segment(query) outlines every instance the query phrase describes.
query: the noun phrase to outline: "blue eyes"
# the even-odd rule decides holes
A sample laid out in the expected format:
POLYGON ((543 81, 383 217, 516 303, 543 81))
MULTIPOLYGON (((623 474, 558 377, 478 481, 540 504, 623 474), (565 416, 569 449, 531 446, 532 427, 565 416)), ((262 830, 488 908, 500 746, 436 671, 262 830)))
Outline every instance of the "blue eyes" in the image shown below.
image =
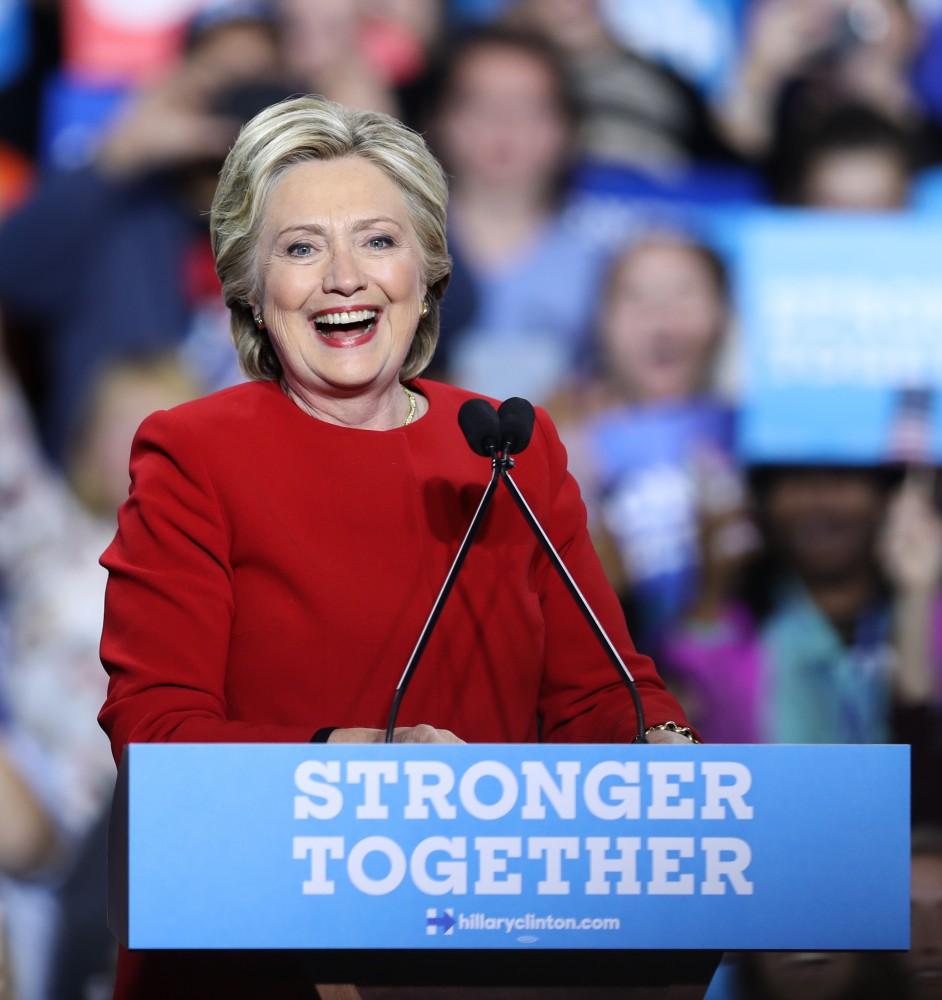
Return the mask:
MULTIPOLYGON (((297 258, 309 258, 314 254, 315 248, 311 243, 298 241, 289 245, 286 249, 287 256, 297 258)), ((391 248, 396 245, 392 237, 385 235, 376 235, 368 238, 365 245, 369 250, 383 250, 391 248)))

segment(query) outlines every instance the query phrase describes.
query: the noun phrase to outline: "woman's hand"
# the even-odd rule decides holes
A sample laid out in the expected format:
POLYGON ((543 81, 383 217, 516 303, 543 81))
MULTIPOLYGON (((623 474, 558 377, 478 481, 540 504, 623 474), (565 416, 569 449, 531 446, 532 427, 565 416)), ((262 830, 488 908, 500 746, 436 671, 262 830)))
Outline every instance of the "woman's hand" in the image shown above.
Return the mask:
POLYGON ((136 177, 154 170, 190 165, 205 160, 221 162, 238 132, 238 122, 212 112, 212 102, 227 81, 216 77, 207 66, 191 60, 165 80, 142 92, 126 107, 107 134, 98 152, 98 166, 109 176, 120 178, 136 177))
MULTIPOLYGON (((411 727, 397 727, 394 731, 394 743, 457 744, 466 742, 448 730, 436 728, 428 724, 421 724, 411 727)), ((342 728, 334 730, 327 742, 332 743, 383 743, 385 739, 385 730, 366 728, 342 728)))
POLYGON ((699 579, 697 591, 687 611, 687 617, 698 624, 710 626, 722 619, 739 590, 744 571, 761 547, 761 538, 753 517, 742 477, 725 455, 714 449, 702 447, 694 457, 692 466, 695 487, 699 550, 699 579))
POLYGON ((680 744, 688 746, 695 746, 694 742, 681 734, 665 730, 654 730, 647 733, 646 737, 648 744, 680 744))
POLYGON ((717 121, 727 140, 740 154, 749 157, 760 157, 767 152, 772 140, 776 105, 783 87, 789 79, 799 74, 813 57, 822 51, 833 36, 839 9, 837 4, 820 0, 763 0, 751 7, 746 43, 732 82, 716 109, 717 121))
POLYGON ((934 607, 942 573, 942 521, 933 503, 934 471, 916 469, 909 473, 898 496, 892 501, 880 547, 880 553, 885 573, 895 588, 894 627, 897 658, 894 673, 894 686, 897 699, 904 705, 923 705, 935 699, 936 673, 934 658, 934 607))
POLYGON ((899 593, 904 595, 915 593, 934 594, 942 581, 942 520, 933 503, 933 472, 924 470, 917 470, 908 474, 899 493, 891 503, 880 547, 880 552, 885 572, 899 593))

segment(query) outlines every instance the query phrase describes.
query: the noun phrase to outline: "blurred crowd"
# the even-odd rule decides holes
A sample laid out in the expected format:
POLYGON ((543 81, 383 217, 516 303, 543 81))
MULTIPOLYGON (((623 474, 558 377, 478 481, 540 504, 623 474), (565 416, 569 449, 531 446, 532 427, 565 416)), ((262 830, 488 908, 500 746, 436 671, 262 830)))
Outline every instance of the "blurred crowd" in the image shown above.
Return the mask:
POLYGON ((0 4, 0 605, 0 999, 108 997, 114 948, 103 921, 105 817, 116 772, 96 717, 106 681, 97 656, 105 576, 97 562, 128 486, 127 459, 133 433, 146 414, 240 380, 209 247, 207 215, 219 166, 241 123, 272 102, 302 91, 397 115, 425 134, 450 176, 449 244, 454 263, 432 375, 499 398, 520 394, 547 407, 559 425, 587 504, 594 539, 640 649, 653 655, 704 739, 712 742, 907 743, 913 747, 913 949, 905 955, 756 955, 723 965, 710 997, 942 997, 942 495, 930 451, 871 463, 753 462, 739 448, 740 300, 735 264, 707 221, 756 210, 925 216, 942 184, 942 0, 166 0, 171 28, 137 57, 90 38, 111 2, 10 0, 0 4))

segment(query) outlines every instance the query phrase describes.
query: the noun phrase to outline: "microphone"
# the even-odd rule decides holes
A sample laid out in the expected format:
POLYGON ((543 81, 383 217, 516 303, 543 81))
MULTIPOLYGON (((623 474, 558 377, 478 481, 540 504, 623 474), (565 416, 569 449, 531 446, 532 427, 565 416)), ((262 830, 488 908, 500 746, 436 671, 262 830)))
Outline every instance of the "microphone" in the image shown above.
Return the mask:
POLYGON ((497 412, 489 402, 480 398, 467 400, 458 411, 458 423, 471 449, 478 454, 490 458, 500 448, 501 427, 497 412))
POLYGON ((530 442, 535 421, 535 410, 528 400, 518 397, 511 397, 502 403, 497 412, 499 423, 499 436, 504 456, 516 454, 526 449, 530 442))
POLYGON ((469 525, 396 687, 389 712, 385 736, 385 743, 393 743, 396 720, 400 706, 423 653, 455 582, 480 525, 496 491, 501 465, 498 454, 501 427, 497 412, 488 401, 478 398, 466 401, 459 410, 458 422, 468 444, 476 454, 492 457, 492 470, 490 479, 469 525))
POLYGON ((535 420, 535 410, 528 400, 513 396, 500 406, 498 413, 504 462, 498 462, 498 472, 530 527, 619 675, 629 690, 636 713, 637 731, 634 743, 647 743, 643 708, 634 678, 615 646, 559 555, 545 531, 510 474, 514 462, 508 456, 525 450, 530 442, 535 420))

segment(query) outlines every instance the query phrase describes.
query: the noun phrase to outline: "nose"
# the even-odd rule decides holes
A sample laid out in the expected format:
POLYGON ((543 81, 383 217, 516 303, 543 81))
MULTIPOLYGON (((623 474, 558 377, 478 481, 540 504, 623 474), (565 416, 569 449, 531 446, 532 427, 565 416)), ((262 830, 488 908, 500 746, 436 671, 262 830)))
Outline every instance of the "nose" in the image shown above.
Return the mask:
POLYGON ((323 285, 325 293, 334 292, 348 297, 366 288, 366 281, 355 254, 349 246, 335 245, 332 249, 324 276, 323 285))

